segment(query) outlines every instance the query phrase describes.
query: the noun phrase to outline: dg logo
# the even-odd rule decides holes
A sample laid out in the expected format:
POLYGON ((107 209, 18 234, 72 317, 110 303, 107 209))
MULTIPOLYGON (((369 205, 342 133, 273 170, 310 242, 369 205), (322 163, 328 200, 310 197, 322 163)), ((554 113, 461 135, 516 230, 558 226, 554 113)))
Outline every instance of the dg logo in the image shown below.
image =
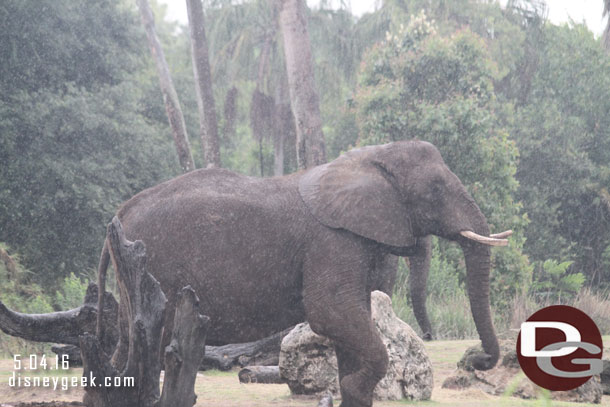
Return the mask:
POLYGON ((596 325, 590 317, 580 310, 570 306, 554 305, 542 309, 530 316, 526 322, 522 323, 520 332, 517 341, 517 354, 520 365, 524 372, 531 381, 540 386, 549 390, 558 391, 571 390, 583 384, 593 376, 602 372, 602 351, 603 347, 601 335, 596 325))

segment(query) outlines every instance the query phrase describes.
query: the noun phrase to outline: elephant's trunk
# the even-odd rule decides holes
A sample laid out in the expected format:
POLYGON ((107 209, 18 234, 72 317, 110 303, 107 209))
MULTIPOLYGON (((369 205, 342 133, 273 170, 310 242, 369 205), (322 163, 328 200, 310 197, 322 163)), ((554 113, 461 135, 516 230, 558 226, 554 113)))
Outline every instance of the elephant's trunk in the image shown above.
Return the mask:
MULTIPOLYGON (((499 347, 491 317, 490 304, 490 285, 491 255, 489 246, 462 237, 459 241, 465 257, 467 272, 467 286, 473 318, 484 349, 486 354, 474 358, 471 363, 476 370, 487 370, 493 368, 497 363, 499 356, 499 347)), ((483 215, 477 207, 474 217, 473 228, 476 233, 483 236, 489 236, 489 228, 483 215)))

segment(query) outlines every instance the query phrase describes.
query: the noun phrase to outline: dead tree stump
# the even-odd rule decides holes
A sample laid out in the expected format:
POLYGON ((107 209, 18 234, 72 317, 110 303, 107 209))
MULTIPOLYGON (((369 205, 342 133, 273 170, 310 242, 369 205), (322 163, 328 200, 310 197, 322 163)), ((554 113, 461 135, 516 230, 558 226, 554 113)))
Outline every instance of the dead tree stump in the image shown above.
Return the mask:
POLYGON ((194 391, 195 379, 205 351, 205 341, 209 318, 199 313, 199 300, 195 292, 191 287, 187 286, 181 290, 177 303, 171 342, 165 349, 165 375, 160 405, 162 407, 171 407, 178 406, 190 407, 196 403, 196 397, 194 391))
POLYGON ((120 321, 128 326, 128 345, 127 360, 121 372, 110 360, 108 355, 100 348, 98 340, 94 335, 86 334, 79 337, 84 369, 83 375, 90 379, 83 402, 90 407, 187 407, 191 407, 195 403, 194 385, 197 369, 203 357, 205 336, 208 319, 199 314, 198 299, 191 287, 186 287, 182 290, 176 312, 172 344, 166 350, 166 371, 163 395, 159 394, 160 361, 159 357, 164 316, 167 300, 158 283, 146 270, 146 251, 144 243, 140 241, 131 242, 126 239, 119 220, 115 217, 109 226, 107 235, 111 257, 116 272, 121 304, 127 311, 127 321, 120 321))

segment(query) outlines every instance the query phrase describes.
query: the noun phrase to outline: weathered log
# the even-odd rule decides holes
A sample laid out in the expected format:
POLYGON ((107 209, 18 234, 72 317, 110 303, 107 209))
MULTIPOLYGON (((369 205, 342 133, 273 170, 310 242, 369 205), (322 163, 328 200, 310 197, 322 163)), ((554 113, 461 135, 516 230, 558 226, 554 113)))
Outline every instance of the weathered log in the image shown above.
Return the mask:
POLYGON ((280 375, 279 366, 247 366, 239 371, 238 376, 240 383, 278 384, 284 383, 284 382, 280 375))
POLYGON ((120 373, 110 362, 106 353, 100 351, 97 338, 93 335, 86 334, 79 337, 83 361, 83 376, 94 377, 98 383, 106 383, 109 379, 113 384, 118 377, 120 383, 133 378, 135 386, 123 387, 90 386, 86 388, 85 404, 91 407, 153 406, 159 399, 159 377, 160 371, 159 350, 165 306, 167 301, 158 283, 146 270, 146 246, 140 241, 131 242, 126 239, 119 220, 115 217, 109 226, 107 236, 112 261, 115 269, 119 287, 121 304, 127 304, 129 333, 128 356, 124 371, 120 373))
POLYGON ((258 341, 220 346, 205 346, 205 354, 201 368, 201 370, 219 369, 225 371, 229 370, 236 366, 242 367, 255 365, 259 366, 278 365, 280 348, 282 339, 294 328, 292 327, 285 330, 258 341))
POLYGON ((190 407, 196 403, 196 397, 194 391, 195 379, 205 351, 205 341, 209 318, 200 314, 199 301, 192 287, 188 286, 181 290, 178 298, 171 341, 165 350, 165 377, 161 399, 159 407, 190 407))
POLYGON ((109 226, 107 237, 111 259, 115 267, 120 294, 120 306, 127 311, 122 316, 128 320, 118 322, 128 326, 127 351, 127 362, 118 364, 113 357, 112 363, 108 355, 101 350, 95 335, 85 334, 79 337, 83 362, 83 375, 95 379, 99 385, 86 387, 84 402, 88 407, 193 407, 195 401, 194 386, 197 370, 203 357, 205 336, 209 319, 199 313, 199 300, 190 287, 184 287, 180 293, 174 321, 171 344, 166 348, 166 371, 162 395, 159 390, 161 336, 167 300, 157 280, 146 271, 146 248, 141 241, 131 242, 126 239, 119 220, 115 217, 109 226), (100 386, 100 384, 111 383, 123 383, 118 387, 100 386), (125 386, 131 380, 133 385, 125 386))
MULTIPOLYGON (((95 332, 95 327, 97 315, 97 285, 92 283, 88 286, 83 305, 75 309, 44 314, 26 314, 13 311, 0 302, 0 329, 10 335, 33 341, 75 345, 79 345, 79 336, 86 332, 95 332)), ((118 305, 111 293, 105 293, 104 312, 104 322, 108 332, 103 345, 104 350, 108 352, 115 347, 118 336, 116 322, 118 311, 118 305)))
MULTIPOLYGON (((231 344, 220 346, 205 346, 205 354, 199 370, 209 370, 216 369, 224 371, 228 371, 235 367, 256 366, 264 366, 277 365, 279 362, 279 351, 282 338, 293 328, 291 328, 258 341, 246 343, 231 344)), ((82 366, 82 361, 79 347, 74 345, 54 345, 51 350, 60 356, 67 353, 70 366, 82 366)))

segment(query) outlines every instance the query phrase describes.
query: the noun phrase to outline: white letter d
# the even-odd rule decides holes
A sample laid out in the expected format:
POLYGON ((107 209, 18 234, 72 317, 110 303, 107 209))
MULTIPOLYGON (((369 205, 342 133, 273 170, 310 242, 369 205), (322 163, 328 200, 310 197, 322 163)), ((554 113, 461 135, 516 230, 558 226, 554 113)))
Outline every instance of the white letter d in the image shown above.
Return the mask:
POLYGON ((580 332, 573 326, 569 324, 561 322, 543 321, 532 321, 530 322, 525 322, 521 324, 521 354, 525 357, 558 357, 568 355, 575 351, 579 347, 569 346, 556 350, 546 351, 536 351, 536 328, 551 328, 560 330, 565 334, 565 338, 564 342, 581 342, 581 337, 580 332))

